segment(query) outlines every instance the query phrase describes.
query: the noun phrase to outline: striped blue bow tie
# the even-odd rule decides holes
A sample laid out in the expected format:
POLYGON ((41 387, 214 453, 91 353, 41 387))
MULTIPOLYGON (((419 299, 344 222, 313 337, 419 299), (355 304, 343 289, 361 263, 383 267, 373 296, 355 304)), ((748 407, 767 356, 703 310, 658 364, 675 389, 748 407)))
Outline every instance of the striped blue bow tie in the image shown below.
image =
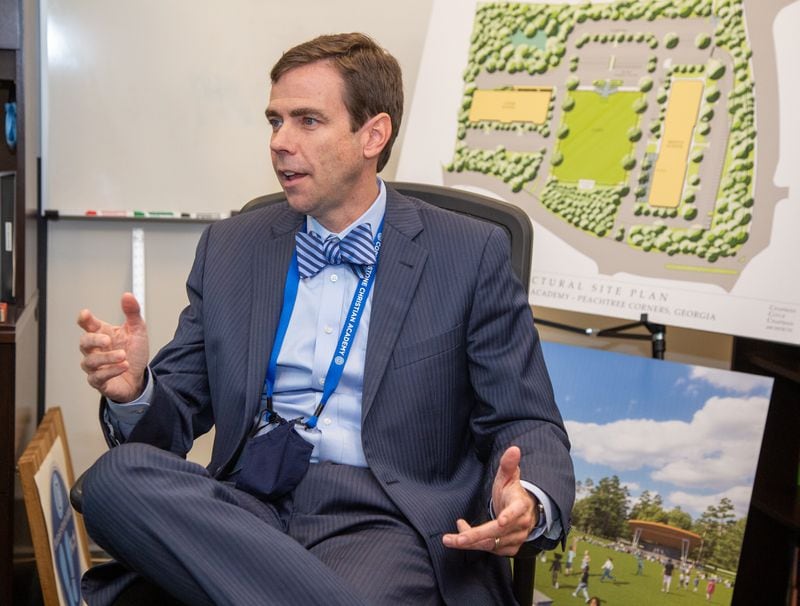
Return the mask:
POLYGON ((367 222, 357 226, 341 240, 336 235, 330 235, 323 241, 319 234, 313 232, 307 233, 299 231, 296 235, 296 248, 299 274, 302 279, 316 275, 325 265, 338 265, 344 263, 349 263, 358 277, 362 280, 366 275, 366 268, 376 262, 376 257, 371 228, 367 222))

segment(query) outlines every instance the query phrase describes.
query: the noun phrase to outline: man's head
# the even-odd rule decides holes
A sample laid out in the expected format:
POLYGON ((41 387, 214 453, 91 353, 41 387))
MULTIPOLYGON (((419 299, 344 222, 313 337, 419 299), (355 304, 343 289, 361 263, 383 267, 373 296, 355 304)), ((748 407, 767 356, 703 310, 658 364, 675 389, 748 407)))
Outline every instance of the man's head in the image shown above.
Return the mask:
POLYGON ((292 48, 285 52, 272 69, 270 74, 273 85, 290 70, 313 63, 325 61, 335 68, 344 82, 344 102, 350 116, 352 132, 357 131, 370 118, 384 112, 391 118, 391 137, 379 156, 377 168, 378 173, 384 168, 391 154, 391 149, 399 131, 403 112, 403 90, 401 69, 396 59, 367 36, 359 33, 349 33, 321 36, 292 48))
POLYGON ((266 114, 272 128, 270 149, 273 167, 290 206, 297 212, 313 216, 330 231, 339 232, 365 212, 378 196, 377 172, 385 165, 391 145, 396 136, 402 110, 402 90, 397 62, 367 37, 359 34, 346 34, 318 38, 287 51, 272 70, 272 88, 266 114))

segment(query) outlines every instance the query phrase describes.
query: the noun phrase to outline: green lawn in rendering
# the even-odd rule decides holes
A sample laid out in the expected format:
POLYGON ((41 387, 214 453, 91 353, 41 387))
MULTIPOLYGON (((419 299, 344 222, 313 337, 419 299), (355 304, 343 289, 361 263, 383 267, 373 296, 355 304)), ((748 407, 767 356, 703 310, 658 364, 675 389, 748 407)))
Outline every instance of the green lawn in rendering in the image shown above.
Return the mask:
POLYGON ((558 150, 563 156, 563 163, 553 169, 553 174, 561 182, 576 182, 581 179, 589 179, 605 185, 616 185, 625 181, 626 173, 622 166, 622 159, 632 151, 633 145, 628 138, 628 130, 638 124, 639 116, 633 109, 634 102, 644 94, 634 91, 615 92, 607 96, 591 91, 571 91, 570 96, 576 101, 573 110, 563 113, 563 122, 569 127, 569 135, 558 143, 558 150))
MULTIPOLYGON (((579 540, 572 576, 564 576, 566 552, 562 554, 562 571, 559 577, 559 588, 555 589, 551 582, 552 574, 549 570, 555 551, 547 552, 545 564, 537 558, 535 576, 535 588, 553 600, 553 606, 580 606, 585 602, 581 593, 576 597, 571 596, 580 580, 580 564, 584 551, 588 549, 591 557, 588 589, 589 595, 600 597, 602 606, 673 606, 730 605, 733 589, 725 587, 724 583, 718 583, 711 600, 707 602, 705 592, 707 580, 700 580, 697 591, 693 592, 693 582, 687 590, 679 587, 679 570, 677 566, 673 574, 670 593, 661 592, 663 567, 660 563, 645 560, 643 575, 636 575, 637 565, 635 556, 579 540), (613 559, 615 581, 600 581, 602 566, 608 556, 613 559)), ((693 571, 692 579, 697 575, 693 571)))

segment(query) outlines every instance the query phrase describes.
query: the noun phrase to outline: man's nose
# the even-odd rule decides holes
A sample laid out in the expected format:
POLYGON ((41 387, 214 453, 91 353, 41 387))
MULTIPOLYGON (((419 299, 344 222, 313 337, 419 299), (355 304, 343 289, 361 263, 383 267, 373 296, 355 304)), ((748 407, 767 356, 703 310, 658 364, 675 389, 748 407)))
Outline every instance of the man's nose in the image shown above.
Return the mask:
POLYGON ((292 153, 294 146, 290 128, 285 124, 273 131, 270 140, 270 148, 273 153, 292 153))

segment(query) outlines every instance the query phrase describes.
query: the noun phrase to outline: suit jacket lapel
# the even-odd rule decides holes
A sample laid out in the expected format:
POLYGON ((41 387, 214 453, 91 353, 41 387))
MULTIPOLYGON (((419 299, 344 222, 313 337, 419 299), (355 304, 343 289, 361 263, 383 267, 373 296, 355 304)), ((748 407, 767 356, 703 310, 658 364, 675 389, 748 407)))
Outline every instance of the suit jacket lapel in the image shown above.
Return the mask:
POLYGON ((387 201, 383 244, 380 253, 373 296, 366 357, 362 402, 362 421, 369 412, 413 298, 428 254, 427 250, 413 241, 423 227, 417 210, 407 199, 387 186, 387 201))

